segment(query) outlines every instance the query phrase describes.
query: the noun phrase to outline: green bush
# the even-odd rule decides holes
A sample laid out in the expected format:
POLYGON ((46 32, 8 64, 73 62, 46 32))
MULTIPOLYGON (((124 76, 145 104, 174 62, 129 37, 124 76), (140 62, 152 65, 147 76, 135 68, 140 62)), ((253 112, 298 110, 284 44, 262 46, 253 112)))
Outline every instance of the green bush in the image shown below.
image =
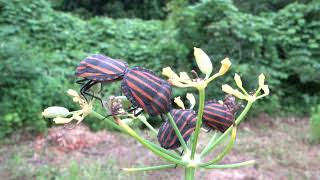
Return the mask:
MULTIPOLYGON (((53 10, 48 1, 14 0, 10 1, 0 0, 0 37, 2 41, 0 47, 0 57, 2 61, 0 69, 4 75, 0 82, 2 95, 0 104, 1 110, 0 123, 0 137, 22 129, 34 132, 43 132, 50 123, 43 120, 41 116, 42 111, 45 107, 56 105, 75 108, 70 97, 66 95, 65 91, 70 88, 76 89, 80 87, 74 83, 76 79, 74 75, 75 68, 81 60, 90 54, 101 53, 116 58, 121 58, 128 62, 130 66, 143 65, 160 73, 163 64, 173 64, 180 59, 185 59, 187 52, 185 48, 174 39, 175 31, 166 23, 158 20, 146 21, 135 19, 123 19, 115 20, 104 17, 99 17, 83 20, 73 15, 53 10)), ((108 85, 103 88, 106 95, 110 93, 120 95, 114 85, 108 85)), ((106 127, 105 122, 87 121, 96 130, 106 127)))
MULTIPOLYGON (((274 104, 278 106, 264 106, 268 112, 273 111, 273 114, 288 112, 298 114, 308 113, 310 109, 310 104, 319 103, 320 74, 320 25, 319 13, 320 11, 320 3, 316 1, 309 1, 305 3, 288 3, 286 6, 278 4, 277 7, 284 7, 274 11, 267 11, 256 14, 252 14, 240 11, 231 0, 226 1, 214 0, 206 0, 193 5, 185 6, 171 4, 171 13, 170 18, 174 21, 179 32, 178 35, 179 41, 184 44, 190 49, 194 46, 199 46, 209 54, 213 61, 221 61, 225 56, 229 56, 236 67, 231 74, 235 72, 243 72, 242 76, 248 78, 248 82, 256 82, 250 79, 263 71, 267 77, 271 92, 276 98, 266 100, 267 103, 274 104)), ((212 87, 211 91, 218 92, 216 87, 212 87)), ((246 86, 254 86, 245 82, 246 86)), ((256 3, 247 1, 253 5, 256 3)))
POLYGON ((310 132, 312 141, 320 143, 320 105, 316 105, 318 106, 315 106, 312 110, 310 121, 310 132))

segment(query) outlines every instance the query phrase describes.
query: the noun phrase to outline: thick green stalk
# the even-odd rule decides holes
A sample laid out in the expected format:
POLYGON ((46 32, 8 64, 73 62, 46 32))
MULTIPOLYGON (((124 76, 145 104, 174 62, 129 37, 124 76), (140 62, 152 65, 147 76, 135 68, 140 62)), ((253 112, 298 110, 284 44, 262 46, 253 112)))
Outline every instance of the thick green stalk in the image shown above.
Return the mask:
POLYGON ((212 164, 215 164, 221 161, 225 156, 226 155, 230 152, 232 148, 236 138, 236 128, 237 127, 233 126, 232 131, 231 139, 229 143, 226 147, 221 153, 216 156, 216 158, 205 163, 200 164, 200 167, 204 167, 212 164))
POLYGON ((199 105, 197 117, 196 127, 195 129, 193 142, 192 146, 191 155, 191 159, 193 160, 195 155, 197 143, 198 143, 198 139, 200 131, 200 130, 202 123, 202 117, 204 108, 205 100, 205 88, 200 88, 199 91, 199 105))
POLYGON ((188 151, 188 148, 185 141, 182 136, 173 118, 169 112, 167 114, 168 118, 169 116, 169 121, 175 132, 182 146, 185 151, 188 151))
POLYGON ((185 180, 194 180, 195 174, 195 168, 193 167, 186 167, 185 170, 185 180))
POLYGON ((238 168, 240 167, 253 165, 255 164, 255 160, 249 160, 251 161, 247 161, 239 163, 232 164, 220 165, 210 165, 203 168, 210 169, 219 169, 234 168, 238 168))
POLYGON ((106 120, 106 123, 111 127, 116 129, 120 131, 123 131, 123 129, 117 124, 112 120, 103 116, 100 114, 92 110, 90 113, 92 115, 97 118, 101 120, 106 120))
POLYGON ((121 170, 132 172, 146 171, 159 170, 173 168, 177 165, 175 164, 168 164, 164 165, 152 166, 146 167, 130 168, 124 168, 121 170))
MULTIPOLYGON (((221 141, 225 139, 232 130, 232 127, 230 127, 217 139, 205 153, 201 153, 202 156, 201 157, 205 156, 213 150, 216 146, 220 144, 221 141)), ((236 126, 240 123, 248 112, 251 107, 253 103, 254 102, 249 101, 246 106, 245 108, 239 116, 235 121, 236 126)))
POLYGON ((176 163, 181 165, 186 164, 179 160, 177 155, 173 155, 171 152, 167 153, 167 150, 163 149, 163 151, 161 147, 158 147, 154 144, 145 140, 141 137, 134 131, 128 126, 124 123, 121 122, 121 120, 119 120, 122 126, 120 126, 113 121, 104 117, 98 113, 94 111, 92 111, 91 114, 97 118, 101 120, 106 119, 109 125, 131 136, 147 148, 153 152, 160 157, 161 157, 171 162, 176 163))
POLYGON ((119 124, 127 133, 128 134, 144 146, 155 154, 159 156, 159 157, 171 162, 181 165, 186 165, 186 163, 181 161, 181 160, 174 158, 171 156, 167 154, 162 152, 153 146, 147 141, 140 136, 134 131, 126 124, 124 123, 119 119, 117 120, 119 124))
POLYGON ((156 148, 160 151, 169 155, 172 156, 172 157, 180 160, 182 158, 178 155, 180 155, 180 152, 175 153, 171 151, 165 149, 161 147, 154 143, 147 141, 146 141, 147 143, 156 148))

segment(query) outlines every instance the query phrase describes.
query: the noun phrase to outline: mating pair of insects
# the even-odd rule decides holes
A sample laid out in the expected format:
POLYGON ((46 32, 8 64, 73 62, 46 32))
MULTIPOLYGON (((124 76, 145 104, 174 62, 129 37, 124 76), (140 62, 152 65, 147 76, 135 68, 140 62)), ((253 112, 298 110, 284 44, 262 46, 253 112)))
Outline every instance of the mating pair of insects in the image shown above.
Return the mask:
MULTIPOLYGON (((98 99, 102 102, 101 98, 90 92, 91 87, 98 83, 107 83, 121 80, 121 88, 123 93, 127 97, 134 107, 132 109, 142 108, 146 113, 152 116, 162 115, 170 111, 171 114, 186 142, 196 127, 196 113, 192 110, 172 109, 171 105, 172 87, 168 82, 155 75, 152 71, 141 67, 137 67, 129 68, 127 63, 123 61, 110 58, 103 55, 98 54, 96 55, 92 55, 83 60, 76 69, 76 76, 84 78, 76 82, 82 85, 80 92, 83 97, 87 100, 86 96, 98 99)), ((233 110, 232 106, 228 106, 228 101, 231 101, 227 98, 224 105, 211 101, 207 102, 204 110, 203 119, 204 124, 212 128, 223 132, 233 124, 233 110)), ((167 149, 175 149, 179 147, 180 143, 175 133, 173 128, 167 120, 160 127, 158 135, 158 139, 161 146, 167 149)), ((135 116, 139 114, 143 111, 135 112, 135 116)))

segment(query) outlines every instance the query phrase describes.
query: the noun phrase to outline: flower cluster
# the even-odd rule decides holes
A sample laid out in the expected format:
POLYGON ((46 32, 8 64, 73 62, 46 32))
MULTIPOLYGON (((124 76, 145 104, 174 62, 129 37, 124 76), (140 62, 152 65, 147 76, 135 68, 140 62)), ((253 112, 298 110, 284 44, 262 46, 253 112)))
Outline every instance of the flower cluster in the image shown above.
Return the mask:
POLYGON ((269 95, 270 92, 268 87, 269 86, 264 84, 265 80, 265 78, 264 74, 260 74, 258 83, 259 85, 258 89, 257 90, 254 94, 250 94, 243 88, 241 79, 239 75, 237 74, 235 74, 234 79, 238 87, 242 92, 236 89, 234 89, 230 86, 226 84, 222 85, 222 90, 227 93, 232 95, 240 99, 243 99, 251 102, 256 101, 256 100, 266 96, 269 95), (258 96, 259 92, 260 94, 261 89, 262 89, 264 93, 263 94, 258 96))
POLYGON ((79 123, 92 111, 92 101, 89 103, 78 94, 75 90, 69 89, 67 92, 69 95, 73 97, 73 100, 74 102, 79 104, 81 108, 80 110, 69 112, 68 109, 67 109, 63 107, 53 106, 46 109, 42 112, 42 115, 46 118, 54 118, 53 121, 57 124, 65 124, 71 122, 72 120, 76 120, 78 124, 79 123), (71 117, 67 117, 70 116, 71 114, 71 117))
POLYGON ((167 77, 169 78, 169 82, 173 85, 179 87, 189 87, 202 88, 206 87, 207 84, 217 77, 223 75, 227 72, 231 65, 229 58, 226 58, 221 61, 221 66, 219 71, 215 74, 210 77, 213 68, 212 65, 211 61, 207 54, 199 48, 194 48, 194 54, 196 61, 197 64, 201 72, 205 74, 205 78, 201 78, 191 79, 186 72, 180 72, 178 76, 170 67, 163 68, 162 74, 167 77))

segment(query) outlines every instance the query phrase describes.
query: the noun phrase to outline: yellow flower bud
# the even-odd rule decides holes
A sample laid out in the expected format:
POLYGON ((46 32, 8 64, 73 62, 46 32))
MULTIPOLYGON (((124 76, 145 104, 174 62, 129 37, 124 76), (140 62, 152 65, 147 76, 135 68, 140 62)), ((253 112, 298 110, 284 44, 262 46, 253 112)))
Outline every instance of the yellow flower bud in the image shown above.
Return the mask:
POLYGON ((222 86, 222 90, 225 92, 229 94, 233 94, 235 90, 230 86, 226 84, 225 84, 223 85, 222 86))
POLYGON ((265 77, 263 73, 262 72, 259 76, 259 87, 261 87, 261 89, 264 85, 265 77))
POLYGON ((218 75, 222 75, 226 73, 230 67, 231 65, 231 60, 230 62, 229 58, 226 58, 222 60, 221 63, 222 64, 220 69, 218 73, 220 74, 218 75))
POLYGON ((210 75, 211 73, 213 68, 212 65, 210 58, 208 56, 202 49, 194 47, 194 54, 196 61, 197 64, 201 72, 205 74, 206 76, 206 80, 210 75))
POLYGON ((240 77, 236 72, 234 78, 234 79, 236 83, 239 88, 242 88, 242 82, 240 77))
POLYGON ((264 85, 261 87, 264 92, 265 95, 269 95, 270 91, 268 87, 268 85, 264 85))
POLYGON ((77 93, 78 92, 72 89, 70 89, 66 92, 71 96, 74 96, 75 97, 80 95, 77 93))
POLYGON ((171 83, 170 84, 174 85, 172 86, 181 87, 186 87, 186 85, 180 82, 179 79, 171 79, 167 80, 171 83))
POLYGON ((238 90, 234 90, 233 94, 231 94, 240 99, 246 99, 246 96, 239 91, 238 90))
POLYGON ((168 77, 170 79, 179 79, 179 76, 173 71, 172 70, 170 67, 165 67, 167 68, 163 68, 162 73, 163 75, 168 77))
POLYGON ((182 81, 186 81, 189 82, 187 81, 191 82, 191 80, 187 73, 185 72, 180 72, 180 80, 182 81))
POLYGON ((194 109, 192 108, 194 107, 196 102, 195 98, 192 93, 187 93, 186 97, 189 101, 190 105, 190 109, 194 109))
POLYGON ((180 98, 180 96, 177 97, 176 98, 175 96, 174 101, 180 108, 185 109, 185 108, 184 104, 180 98))
POLYGON ((46 118, 64 117, 66 117, 70 114, 68 109, 67 109, 63 107, 55 106, 54 106, 46 108, 42 113, 42 117, 43 116, 46 118))
POLYGON ((57 124, 64 124, 68 123, 72 121, 72 118, 65 118, 61 117, 57 117, 52 120, 57 124))

